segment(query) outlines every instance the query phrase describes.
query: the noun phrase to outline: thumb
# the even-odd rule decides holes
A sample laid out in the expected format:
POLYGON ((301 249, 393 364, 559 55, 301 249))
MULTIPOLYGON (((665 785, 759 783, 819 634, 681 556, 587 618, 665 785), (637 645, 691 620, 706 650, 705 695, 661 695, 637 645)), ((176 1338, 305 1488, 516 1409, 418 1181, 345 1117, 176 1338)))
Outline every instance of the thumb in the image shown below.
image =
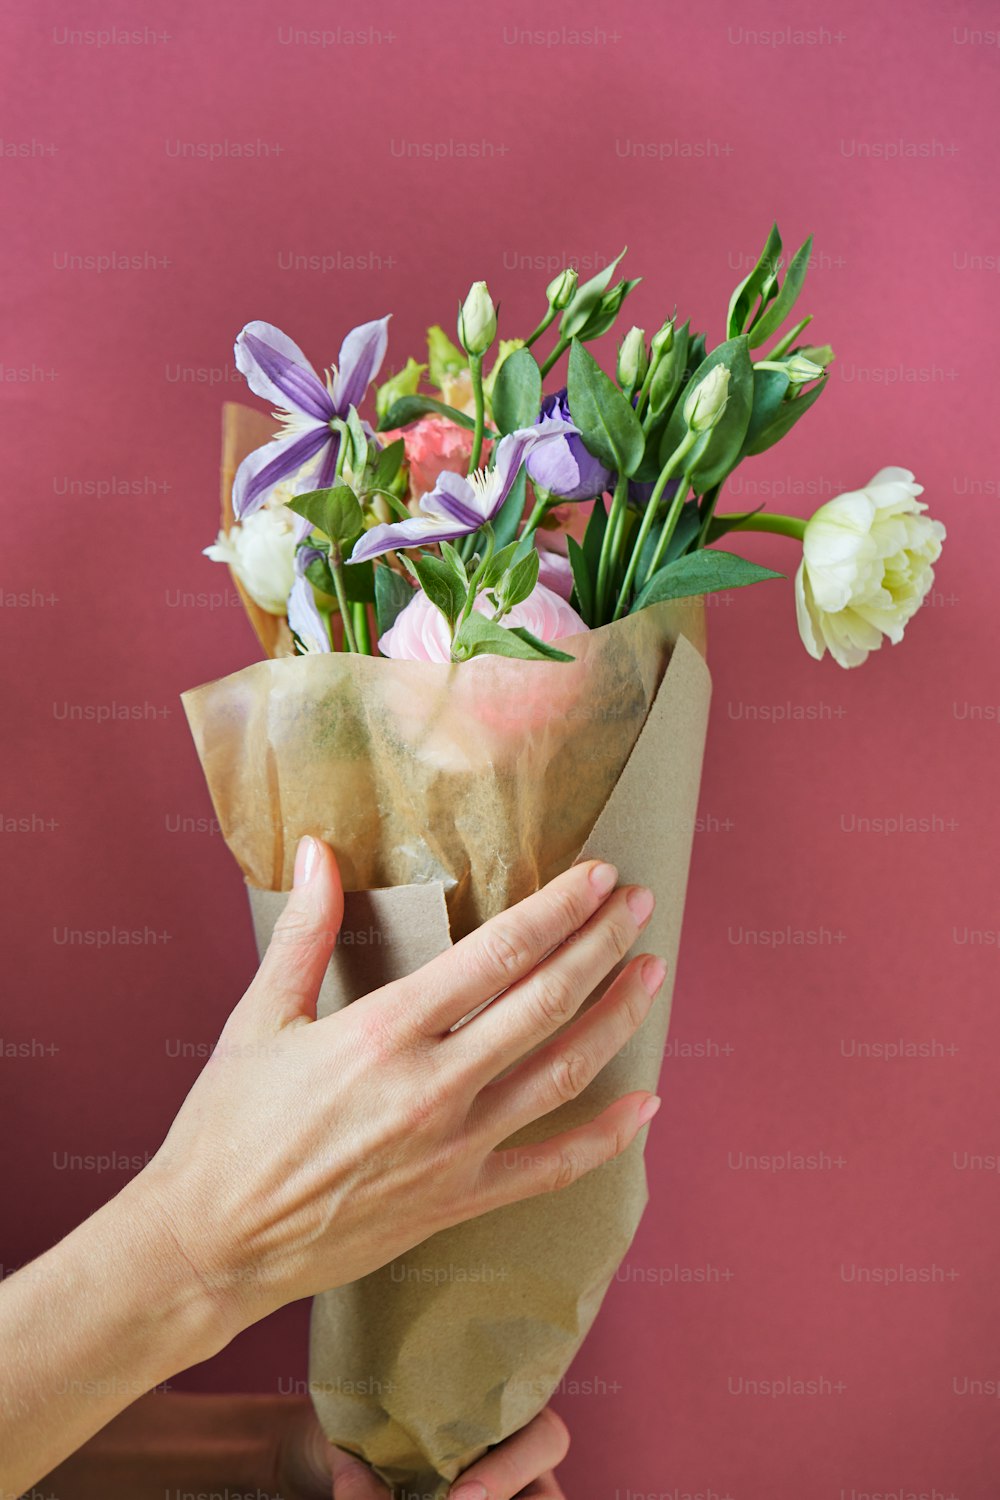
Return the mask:
POLYGON ((318 991, 334 949, 344 915, 344 894, 335 854, 325 842, 306 835, 300 842, 296 854, 292 890, 275 926, 268 948, 250 988, 280 1026, 299 1019, 315 1020, 318 991))

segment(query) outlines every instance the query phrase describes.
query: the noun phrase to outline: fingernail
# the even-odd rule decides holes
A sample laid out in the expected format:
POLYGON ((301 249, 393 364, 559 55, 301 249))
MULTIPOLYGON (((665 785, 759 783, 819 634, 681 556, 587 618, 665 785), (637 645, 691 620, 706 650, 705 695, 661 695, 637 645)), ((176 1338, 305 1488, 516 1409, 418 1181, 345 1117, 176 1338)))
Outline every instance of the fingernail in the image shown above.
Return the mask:
POLYGON ((456 1488, 449 1491, 448 1500, 489 1500, 488 1490, 481 1482, 471 1482, 460 1485, 456 1488))
POLYGON ((297 849, 293 877, 293 888, 300 888, 309 882, 314 875, 318 866, 319 846, 318 841, 310 836, 304 836, 300 841, 297 849))
POLYGON ((661 1098, 657 1096, 651 1096, 641 1107, 638 1114, 639 1125, 646 1125, 655 1115, 659 1109, 662 1102, 661 1098))
POLYGON ((641 981, 650 996, 655 996, 663 982, 666 974, 666 964, 660 957, 650 957, 641 965, 640 972, 641 981))
POLYGON ((655 904, 655 899, 652 892, 648 889, 643 887, 633 887, 628 892, 626 898, 630 910, 636 922, 641 926, 649 919, 655 904))
MULTIPOLYGON (((614 866, 608 863, 600 863, 593 867, 590 873, 590 881, 599 896, 607 896, 615 887, 618 880, 618 871, 614 866)), ((473 1496, 469 1495, 468 1500, 473 1500, 473 1496)), ((463 1495, 460 1500, 467 1500, 463 1495)))

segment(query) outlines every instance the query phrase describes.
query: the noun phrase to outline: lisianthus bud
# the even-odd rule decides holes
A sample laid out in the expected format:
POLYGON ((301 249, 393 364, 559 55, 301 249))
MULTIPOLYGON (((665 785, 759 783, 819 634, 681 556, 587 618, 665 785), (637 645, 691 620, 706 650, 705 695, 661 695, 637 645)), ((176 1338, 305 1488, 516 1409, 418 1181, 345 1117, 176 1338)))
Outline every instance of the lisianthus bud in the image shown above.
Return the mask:
POLYGON ((651 342, 651 354, 654 362, 664 354, 669 353, 673 346, 674 338, 674 320, 669 318, 653 336, 651 342))
POLYGON ((828 344, 821 346, 804 346, 797 351, 801 355, 807 358, 825 370, 828 365, 832 363, 835 357, 832 347, 828 344))
POLYGON ((720 419, 727 403, 730 372, 726 366, 721 364, 714 367, 711 371, 688 396, 684 403, 683 412, 688 428, 694 433, 703 433, 714 427, 720 419))
POLYGON ((802 384, 821 377, 824 373, 824 368, 801 353, 796 353, 784 362, 784 368, 789 380, 793 385, 802 384))
POLYGON ((564 309, 570 301, 576 290, 578 282, 578 274, 575 268, 570 267, 564 270, 552 280, 546 289, 546 295, 550 306, 558 311, 564 309))
POLYGON ((473 284, 460 311, 458 321, 458 333, 461 344, 469 355, 481 356, 489 349, 497 333, 496 312, 485 281, 478 281, 473 284))
POLYGON ((642 383, 648 368, 648 359, 645 342, 645 331, 634 325, 626 335, 619 349, 617 369, 618 384, 624 389, 633 390, 642 383))

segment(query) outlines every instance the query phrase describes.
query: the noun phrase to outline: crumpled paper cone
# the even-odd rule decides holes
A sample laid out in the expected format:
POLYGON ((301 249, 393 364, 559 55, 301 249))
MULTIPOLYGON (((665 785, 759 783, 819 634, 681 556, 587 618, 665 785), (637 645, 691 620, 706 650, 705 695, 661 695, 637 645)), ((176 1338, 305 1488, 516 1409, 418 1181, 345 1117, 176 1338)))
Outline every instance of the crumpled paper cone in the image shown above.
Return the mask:
MULTIPOLYGON (((181 695, 223 833, 247 880, 258 950, 262 952, 287 895, 298 838, 307 833, 326 839, 337 852, 348 893, 345 923, 320 994, 319 1014, 328 1013, 419 965, 583 856, 615 862, 623 881, 648 884, 658 903, 641 945, 668 960, 668 980, 638 1034, 578 1098, 511 1139, 518 1144, 541 1140, 590 1119, 627 1091, 655 1088, 666 1038, 710 695, 701 600, 666 603, 563 643, 574 663, 536 663, 489 657, 456 666, 338 655, 273 658, 181 695)), ((405 1496, 443 1497, 449 1480, 544 1407, 582 1343, 638 1225, 648 1195, 642 1157, 643 1132, 626 1152, 557 1194, 530 1199, 444 1231, 369 1276, 314 1299, 309 1382, 320 1421, 331 1440, 360 1455, 405 1496)))

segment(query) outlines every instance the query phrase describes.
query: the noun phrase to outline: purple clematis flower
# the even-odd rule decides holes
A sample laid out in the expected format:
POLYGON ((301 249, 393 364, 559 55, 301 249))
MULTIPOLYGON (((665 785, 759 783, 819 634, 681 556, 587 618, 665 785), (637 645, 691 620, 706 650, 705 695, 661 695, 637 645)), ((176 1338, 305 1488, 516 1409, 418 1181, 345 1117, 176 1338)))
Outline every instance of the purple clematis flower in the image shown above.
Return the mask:
POLYGON ((467 477, 448 471, 440 473, 433 490, 424 494, 419 501, 420 515, 395 523, 377 525, 361 536, 348 562, 359 563, 392 549, 412 547, 453 539, 475 532, 495 518, 508 496, 522 463, 529 454, 579 431, 572 423, 559 417, 549 417, 529 427, 518 429, 500 439, 495 448, 493 468, 476 470, 467 477))
POLYGON ((388 316, 353 328, 341 344, 339 365, 327 373, 325 385, 295 342, 271 324, 257 321, 246 324, 235 342, 236 364, 254 393, 273 402, 285 427, 284 433, 248 455, 238 467, 233 484, 233 510, 240 521, 258 509, 276 485, 309 464, 298 490, 329 487, 333 480, 340 437, 329 425, 334 418, 346 418, 350 406, 359 406, 381 365, 386 353, 388 316))
MULTIPOLYGON (((559 499, 573 501, 595 498, 613 485, 615 476, 585 447, 582 437, 570 435, 557 442, 553 442, 537 448, 529 454, 527 461, 528 474, 533 481, 559 499)), ((572 418, 567 398, 567 389, 563 389, 544 398, 541 407, 538 422, 555 417, 571 422, 572 418)))

